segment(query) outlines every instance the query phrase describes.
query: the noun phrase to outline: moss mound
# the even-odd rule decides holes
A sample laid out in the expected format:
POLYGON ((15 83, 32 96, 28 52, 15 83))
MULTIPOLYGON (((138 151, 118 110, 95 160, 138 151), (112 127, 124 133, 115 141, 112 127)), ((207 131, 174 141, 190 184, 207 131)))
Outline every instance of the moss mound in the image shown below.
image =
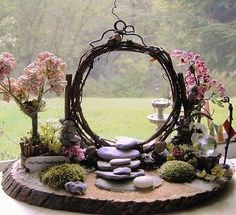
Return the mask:
POLYGON ((190 182, 194 179, 196 178, 196 173, 195 169, 191 164, 187 163, 188 162, 173 160, 175 161, 169 161, 162 165, 159 170, 160 176, 162 178, 167 181, 172 182, 182 183, 186 182, 190 182))
POLYGON ((64 185, 68 182, 71 181, 75 182, 76 181, 84 181, 85 171, 79 164, 69 164, 65 163, 67 164, 63 164, 50 167, 42 171, 39 175, 41 181, 45 184, 55 189, 64 189, 64 185))

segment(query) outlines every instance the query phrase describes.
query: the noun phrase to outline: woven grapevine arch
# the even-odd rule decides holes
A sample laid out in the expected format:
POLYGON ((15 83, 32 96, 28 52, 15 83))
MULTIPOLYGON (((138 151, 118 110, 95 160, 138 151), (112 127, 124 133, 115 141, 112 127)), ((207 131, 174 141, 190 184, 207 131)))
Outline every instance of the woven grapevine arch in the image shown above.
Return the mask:
MULTIPOLYGON (((96 147, 100 147, 103 145, 111 145, 113 141, 105 139, 94 132, 90 127, 84 116, 81 104, 82 104, 83 92, 84 87, 87 79, 93 67, 95 59, 102 55, 106 53, 123 51, 130 52, 135 52, 149 55, 159 63, 163 69, 169 81, 172 93, 173 101, 173 107, 171 112, 167 120, 162 127, 157 130, 153 135, 142 142, 141 145, 149 142, 153 140, 158 137, 161 140, 165 140, 172 131, 174 127, 178 120, 180 112, 182 102, 181 101, 181 84, 179 80, 179 74, 176 73, 173 67, 171 58, 167 52, 160 48, 151 46, 146 46, 140 36, 129 32, 124 29, 117 31, 117 23, 115 23, 114 29, 108 31, 115 31, 115 37, 112 38, 105 44, 97 46, 94 46, 89 50, 81 57, 77 71, 73 80, 71 93, 70 97, 71 107, 71 116, 75 122, 77 126, 78 131, 82 139, 89 145, 95 145, 96 147), (137 43, 132 41, 133 40, 122 41, 124 33, 126 35, 134 35, 140 37, 142 44, 137 43)), ((126 28, 131 26, 125 26, 126 28)), ((102 37, 104 36, 105 32, 102 37)))

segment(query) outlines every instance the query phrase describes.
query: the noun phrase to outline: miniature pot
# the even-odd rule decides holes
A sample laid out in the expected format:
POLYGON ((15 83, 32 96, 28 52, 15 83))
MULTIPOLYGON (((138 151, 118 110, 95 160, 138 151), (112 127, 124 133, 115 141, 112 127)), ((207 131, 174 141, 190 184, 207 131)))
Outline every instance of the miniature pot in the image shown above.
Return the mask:
POLYGON ((27 143, 23 141, 20 142, 21 154, 21 164, 24 168, 25 166, 25 162, 29 157, 38 156, 43 154, 47 152, 49 152, 49 150, 47 146, 43 144, 33 145, 29 143, 27 143))

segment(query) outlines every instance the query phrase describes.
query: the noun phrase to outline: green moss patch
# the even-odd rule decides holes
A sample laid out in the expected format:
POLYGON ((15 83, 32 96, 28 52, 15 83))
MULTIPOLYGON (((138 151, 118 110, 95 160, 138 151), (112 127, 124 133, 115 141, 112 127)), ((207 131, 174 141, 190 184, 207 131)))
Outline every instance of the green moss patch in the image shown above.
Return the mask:
POLYGON ((172 182, 182 183, 186 182, 190 182, 194 179, 196 178, 196 173, 195 169, 192 165, 187 163, 188 162, 173 160, 175 161, 169 161, 162 165, 159 170, 160 176, 162 178, 167 181, 172 182))
POLYGON ((85 171, 79 164, 60 164, 62 165, 58 165, 50 167, 42 171, 39 175, 41 181, 45 184, 55 189, 64 189, 64 186, 67 182, 72 181, 72 182, 79 181, 84 181, 85 171))

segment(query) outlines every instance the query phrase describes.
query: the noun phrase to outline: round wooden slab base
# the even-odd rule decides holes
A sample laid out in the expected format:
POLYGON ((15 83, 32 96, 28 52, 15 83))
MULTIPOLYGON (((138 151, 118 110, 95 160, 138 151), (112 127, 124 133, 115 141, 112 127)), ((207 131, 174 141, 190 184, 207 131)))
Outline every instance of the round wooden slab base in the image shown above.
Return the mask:
MULTIPOLYGON (((223 189, 229 180, 223 180, 212 182, 207 182, 197 179, 191 183, 180 184, 164 182, 162 186, 153 190, 144 190, 125 192, 113 192, 99 189, 95 185, 96 177, 94 173, 90 173, 86 176, 85 183, 89 186, 85 195, 73 195, 64 191, 56 191, 42 184, 39 180, 37 173, 26 173, 24 169, 21 166, 19 161, 16 161, 9 166, 3 173, 2 188, 10 196, 15 199, 37 206, 60 210, 82 212, 82 213, 105 214, 152 214, 162 212, 177 210, 195 205, 207 200, 214 195, 223 189)), ((148 173, 149 175, 156 174, 156 170, 148 173)))

